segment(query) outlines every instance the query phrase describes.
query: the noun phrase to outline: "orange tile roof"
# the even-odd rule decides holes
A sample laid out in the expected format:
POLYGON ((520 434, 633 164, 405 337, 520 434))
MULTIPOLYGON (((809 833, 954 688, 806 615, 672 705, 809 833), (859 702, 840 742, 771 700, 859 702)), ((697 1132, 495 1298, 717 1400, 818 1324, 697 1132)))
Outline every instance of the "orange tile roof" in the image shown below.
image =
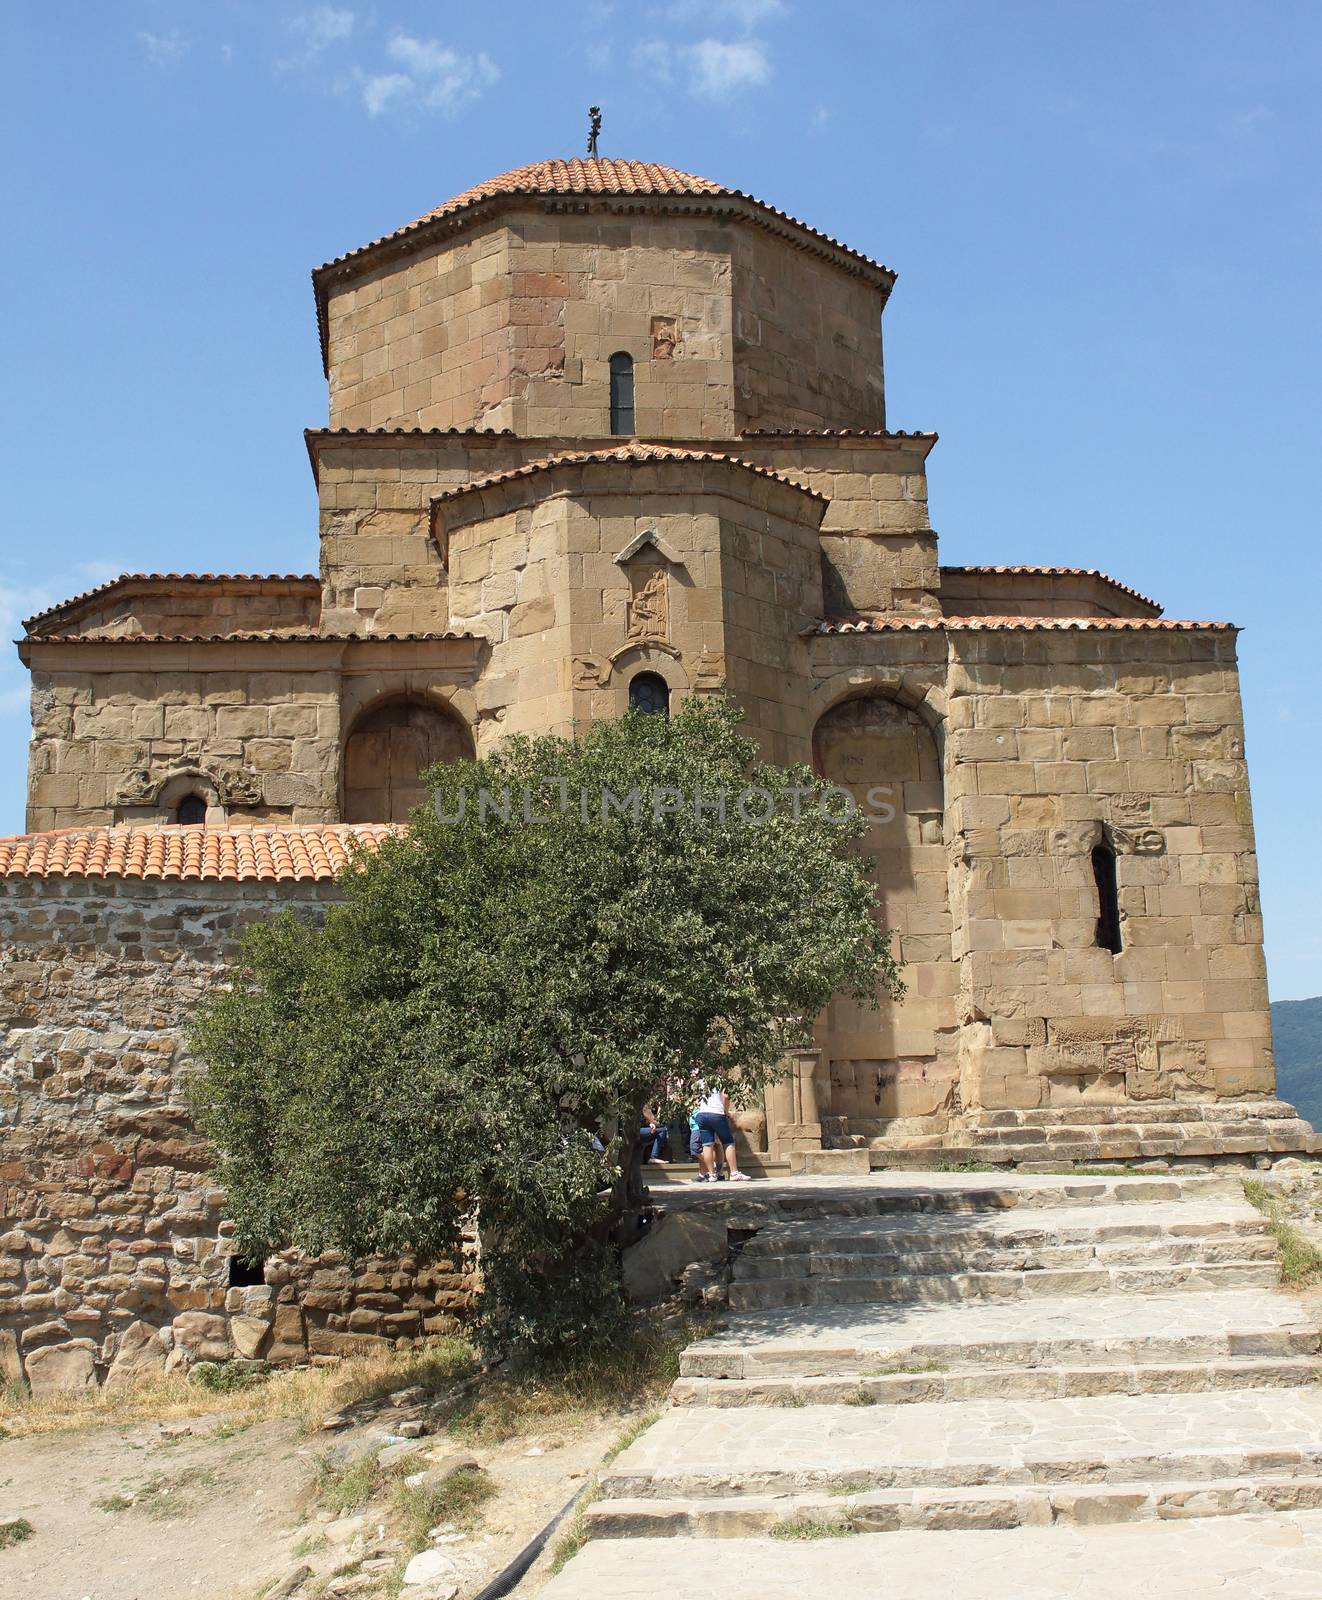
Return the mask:
POLYGON ((791 488, 824 503, 827 497, 780 472, 727 453, 675 445, 662 445, 633 440, 613 447, 583 452, 569 452, 540 458, 500 473, 447 489, 432 497, 432 506, 563 466, 621 463, 642 465, 664 463, 719 463, 736 467, 791 488))
POLYGON ((889 268, 748 193, 660 163, 608 158, 573 158, 536 161, 509 170, 469 187, 411 222, 330 261, 317 271, 349 261, 383 244, 400 239, 434 221, 455 216, 492 198, 524 196, 699 196, 741 200, 887 276, 895 276, 889 268))
POLYGON ((305 585, 320 590, 320 577, 316 574, 247 574, 145 573, 123 573, 89 590, 57 603, 25 619, 22 626, 26 629, 65 611, 107 596, 121 586, 128 587, 138 583, 166 583, 191 586, 210 586, 234 583, 252 585, 305 585))
POLYGON ((941 574, 1058 576, 1085 577, 1095 579, 1151 607, 1157 612, 1163 610, 1159 602, 1099 570, 1065 566, 1023 564, 999 565, 965 565, 941 566, 941 574))
POLYGON ((0 877, 120 878, 215 881, 304 881, 333 879, 349 860, 349 840, 356 839, 366 848, 375 848, 383 838, 408 831, 398 824, 326 824, 297 827, 220 827, 142 824, 128 825, 73 829, 0 838, 0 877))
POLYGON ((935 616, 905 615, 827 619, 806 630, 806 636, 821 636, 912 631, 1205 631, 1238 632, 1237 625, 1222 621, 1198 621, 1140 617, 1049 617, 1016 615, 994 616, 935 616))
POLYGON ((38 635, 18 642, 21 646, 48 644, 79 644, 91 646, 120 646, 177 644, 294 643, 347 643, 358 644, 452 640, 475 640, 485 636, 456 631, 411 633, 331 633, 308 629, 291 629, 221 634, 156 634, 94 635, 62 633, 38 635))

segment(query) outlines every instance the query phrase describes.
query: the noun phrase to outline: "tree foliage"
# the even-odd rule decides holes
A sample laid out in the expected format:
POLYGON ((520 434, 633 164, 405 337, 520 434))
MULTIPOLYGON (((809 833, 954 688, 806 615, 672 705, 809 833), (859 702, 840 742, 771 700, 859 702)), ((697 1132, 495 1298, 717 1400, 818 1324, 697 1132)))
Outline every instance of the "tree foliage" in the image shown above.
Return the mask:
POLYGON ((755 1100, 790 1050, 811 1044, 811 1021, 837 990, 868 997, 898 981, 854 839, 864 826, 809 771, 762 766, 728 701, 690 699, 672 719, 635 713, 596 724, 582 740, 509 738, 492 757, 430 769, 437 805, 416 811, 409 833, 357 856, 340 881, 344 897, 317 926, 286 913, 248 932, 242 973, 200 1015, 194 1040, 202 1066, 194 1096, 245 1255, 291 1245, 350 1254, 452 1253, 476 1203, 483 1234, 482 1332, 493 1349, 529 1351, 588 1346, 611 1335, 621 1307, 612 1237, 641 1104, 660 1092, 690 1105, 701 1084, 728 1088, 735 1102, 755 1100))

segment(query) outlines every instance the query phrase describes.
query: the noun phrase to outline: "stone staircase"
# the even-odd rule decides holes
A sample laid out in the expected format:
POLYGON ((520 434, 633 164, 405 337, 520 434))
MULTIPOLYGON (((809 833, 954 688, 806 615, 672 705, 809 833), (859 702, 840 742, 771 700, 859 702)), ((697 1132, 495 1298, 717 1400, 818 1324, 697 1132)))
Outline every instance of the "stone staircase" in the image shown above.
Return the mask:
POLYGON ((746 1187, 738 1197, 691 1190, 749 1236, 736 1257, 727 1325, 685 1351, 669 1410, 606 1469, 586 1519, 590 1542, 545 1592, 546 1600, 661 1600, 679 1571, 733 1574, 732 1592, 766 1600, 830 1593, 837 1600, 887 1593, 908 1600, 1188 1595, 1225 1590, 1241 1600, 1322 1595, 1322 1381, 1317 1315, 1279 1289, 1273 1239, 1232 1177, 1057 1179, 1013 1175, 898 1175, 746 1187))
POLYGON ((1270 1166, 1275 1160, 1319 1151, 1318 1137, 1290 1104, 1276 1100, 1129 1103, 970 1113, 947 1128, 918 1134, 882 1123, 836 1118, 824 1125, 831 1147, 868 1150, 873 1168, 929 1168, 934 1161, 1014 1166, 1030 1171, 1076 1163, 1153 1163, 1174 1169, 1222 1164, 1270 1166))

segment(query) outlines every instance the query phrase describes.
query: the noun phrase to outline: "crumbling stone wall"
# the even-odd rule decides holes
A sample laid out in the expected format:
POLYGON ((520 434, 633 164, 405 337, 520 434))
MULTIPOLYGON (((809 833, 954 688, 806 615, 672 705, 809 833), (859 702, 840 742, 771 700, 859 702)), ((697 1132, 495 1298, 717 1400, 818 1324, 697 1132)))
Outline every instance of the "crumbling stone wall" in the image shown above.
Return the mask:
POLYGON ((285 905, 318 916, 333 895, 334 884, 52 879, 4 879, 0 901, 0 1367, 10 1380, 23 1376, 36 1389, 87 1385, 200 1360, 259 1359, 282 1365, 313 1361, 453 1330, 471 1301, 471 1270, 462 1262, 310 1260, 289 1251, 265 1262, 261 1283, 232 1287, 233 1227, 223 1216, 223 1194, 208 1176, 208 1152, 191 1126, 184 1101, 185 1030, 202 997, 226 977, 242 926, 285 905))

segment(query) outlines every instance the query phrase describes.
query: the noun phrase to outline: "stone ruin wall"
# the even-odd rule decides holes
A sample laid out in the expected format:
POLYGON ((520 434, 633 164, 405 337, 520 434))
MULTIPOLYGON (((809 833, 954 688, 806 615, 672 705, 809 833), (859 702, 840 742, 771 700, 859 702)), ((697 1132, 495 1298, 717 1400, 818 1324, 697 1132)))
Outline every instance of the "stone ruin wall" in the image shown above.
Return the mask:
POLYGON ((0 1070, 0 1380, 29 1382, 35 1391, 84 1386, 208 1360, 263 1360, 279 1366, 319 1361, 453 1331, 472 1301, 473 1278, 463 1262, 369 1261, 353 1266, 331 1253, 312 1260, 287 1251, 266 1261, 261 1285, 229 1287, 233 1230, 184 1106, 185 1030, 202 996, 225 978, 241 927, 285 904, 315 916, 334 895, 332 884, 7 880, 0 901, 0 987, 4 1034, 0 1070))

